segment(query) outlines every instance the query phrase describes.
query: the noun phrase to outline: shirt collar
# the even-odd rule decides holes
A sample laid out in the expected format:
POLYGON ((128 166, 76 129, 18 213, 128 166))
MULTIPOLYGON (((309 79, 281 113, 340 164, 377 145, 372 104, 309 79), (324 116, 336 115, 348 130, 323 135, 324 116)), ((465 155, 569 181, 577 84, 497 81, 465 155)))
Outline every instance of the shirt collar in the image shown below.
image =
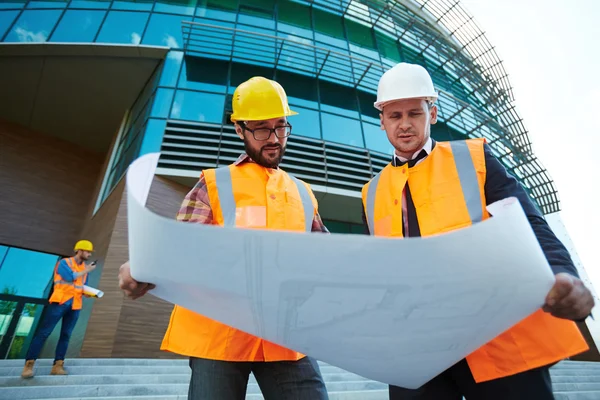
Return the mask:
MULTIPOLYGON (((431 153, 432 149, 432 140, 431 136, 430 136, 422 148, 417 150, 412 156, 410 160, 414 160, 419 154, 424 149, 428 156, 431 153)), ((394 153, 394 157, 400 161, 401 162, 406 163, 404 162, 410 161, 409 160, 405 158, 398 155, 396 151, 394 153)))
MULTIPOLYGON (((233 164, 234 166, 238 166, 242 164, 247 162, 254 163, 254 162, 248 154, 244 152, 244 153, 241 154, 233 164)), ((271 169, 272 168, 268 168, 266 169, 275 171, 279 170, 279 168, 271 169)))

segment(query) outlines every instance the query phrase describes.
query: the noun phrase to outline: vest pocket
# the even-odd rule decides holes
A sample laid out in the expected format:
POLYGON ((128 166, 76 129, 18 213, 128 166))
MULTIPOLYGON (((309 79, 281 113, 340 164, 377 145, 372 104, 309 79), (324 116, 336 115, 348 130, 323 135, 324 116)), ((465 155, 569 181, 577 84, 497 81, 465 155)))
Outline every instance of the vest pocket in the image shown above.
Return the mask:
POLYGON ((266 227, 267 223, 267 215, 265 206, 248 206, 244 207, 240 207, 236 208, 236 226, 242 228, 262 228, 266 227))

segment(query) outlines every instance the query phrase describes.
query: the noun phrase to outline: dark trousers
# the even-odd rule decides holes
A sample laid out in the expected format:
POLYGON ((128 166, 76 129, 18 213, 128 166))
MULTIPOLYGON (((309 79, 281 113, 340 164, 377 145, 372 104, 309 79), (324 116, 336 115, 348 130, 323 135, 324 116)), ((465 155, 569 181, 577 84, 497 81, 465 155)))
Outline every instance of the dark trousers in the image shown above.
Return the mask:
POLYGON ((251 372, 253 373, 265 400, 328 400, 328 395, 317 362, 309 357, 305 357, 297 361, 257 362, 239 362, 221 361, 197 358, 190 358, 190 366, 192 370, 191 379, 188 396, 188 400, 244 400, 246 395, 248 379, 251 372))
POLYGON ((459 362, 418 389, 413 390, 389 386, 389 400, 461 400, 464 396, 466 400, 553 400, 552 384, 548 366, 502 378, 477 384, 473 377, 465 359, 459 362))
POLYGON ((60 360, 64 360, 71 335, 79 316, 80 310, 72 310, 72 300, 62 305, 56 303, 52 303, 47 306, 44 317, 41 322, 36 335, 33 339, 31 343, 26 356, 26 360, 37 360, 45 342, 58 323, 62 319, 61 332, 59 340, 57 344, 55 355, 55 361, 60 360))

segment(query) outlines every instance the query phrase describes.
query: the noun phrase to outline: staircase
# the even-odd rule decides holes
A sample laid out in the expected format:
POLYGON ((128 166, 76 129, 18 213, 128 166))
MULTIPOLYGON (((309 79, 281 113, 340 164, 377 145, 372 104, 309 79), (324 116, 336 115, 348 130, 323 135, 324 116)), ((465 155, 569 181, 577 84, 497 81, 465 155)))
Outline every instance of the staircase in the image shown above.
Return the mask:
MULTIPOLYGON (((64 364, 70 376, 50 376, 51 360, 39 360, 36 364, 36 376, 29 380, 21 380, 20 375, 23 365, 23 360, 0 360, 0 400, 23 400, 27 399, 50 400, 187 400, 187 394, 190 371, 186 360, 130 359, 70 359, 64 364)), ((551 369, 553 384, 557 400, 600 400, 600 363, 564 361, 551 369)), ((325 380, 331 400, 388 400, 387 385, 372 381, 321 362, 321 371, 325 380)), ((263 399, 255 380, 252 376, 249 381, 247 399, 263 399)))

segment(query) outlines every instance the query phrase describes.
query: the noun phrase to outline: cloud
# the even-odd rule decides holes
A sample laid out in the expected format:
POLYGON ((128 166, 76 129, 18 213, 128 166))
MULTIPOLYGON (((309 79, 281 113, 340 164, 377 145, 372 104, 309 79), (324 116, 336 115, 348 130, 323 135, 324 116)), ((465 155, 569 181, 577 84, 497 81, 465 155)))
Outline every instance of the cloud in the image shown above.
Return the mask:
POLYGON ((181 105, 177 100, 175 101, 174 102, 172 108, 171 117, 174 118, 180 118, 181 116, 181 105))
POLYGON ((48 36, 48 32, 44 31, 40 31, 36 33, 25 29, 21 27, 15 28, 15 32, 21 42, 45 42, 48 36))
POLYGON ((132 32, 131 35, 131 43, 136 45, 140 43, 141 41, 141 35, 136 32, 132 32))
POLYGON ((171 48, 179 48, 180 46, 175 37, 171 35, 167 34, 166 34, 163 39, 163 43, 171 48))

